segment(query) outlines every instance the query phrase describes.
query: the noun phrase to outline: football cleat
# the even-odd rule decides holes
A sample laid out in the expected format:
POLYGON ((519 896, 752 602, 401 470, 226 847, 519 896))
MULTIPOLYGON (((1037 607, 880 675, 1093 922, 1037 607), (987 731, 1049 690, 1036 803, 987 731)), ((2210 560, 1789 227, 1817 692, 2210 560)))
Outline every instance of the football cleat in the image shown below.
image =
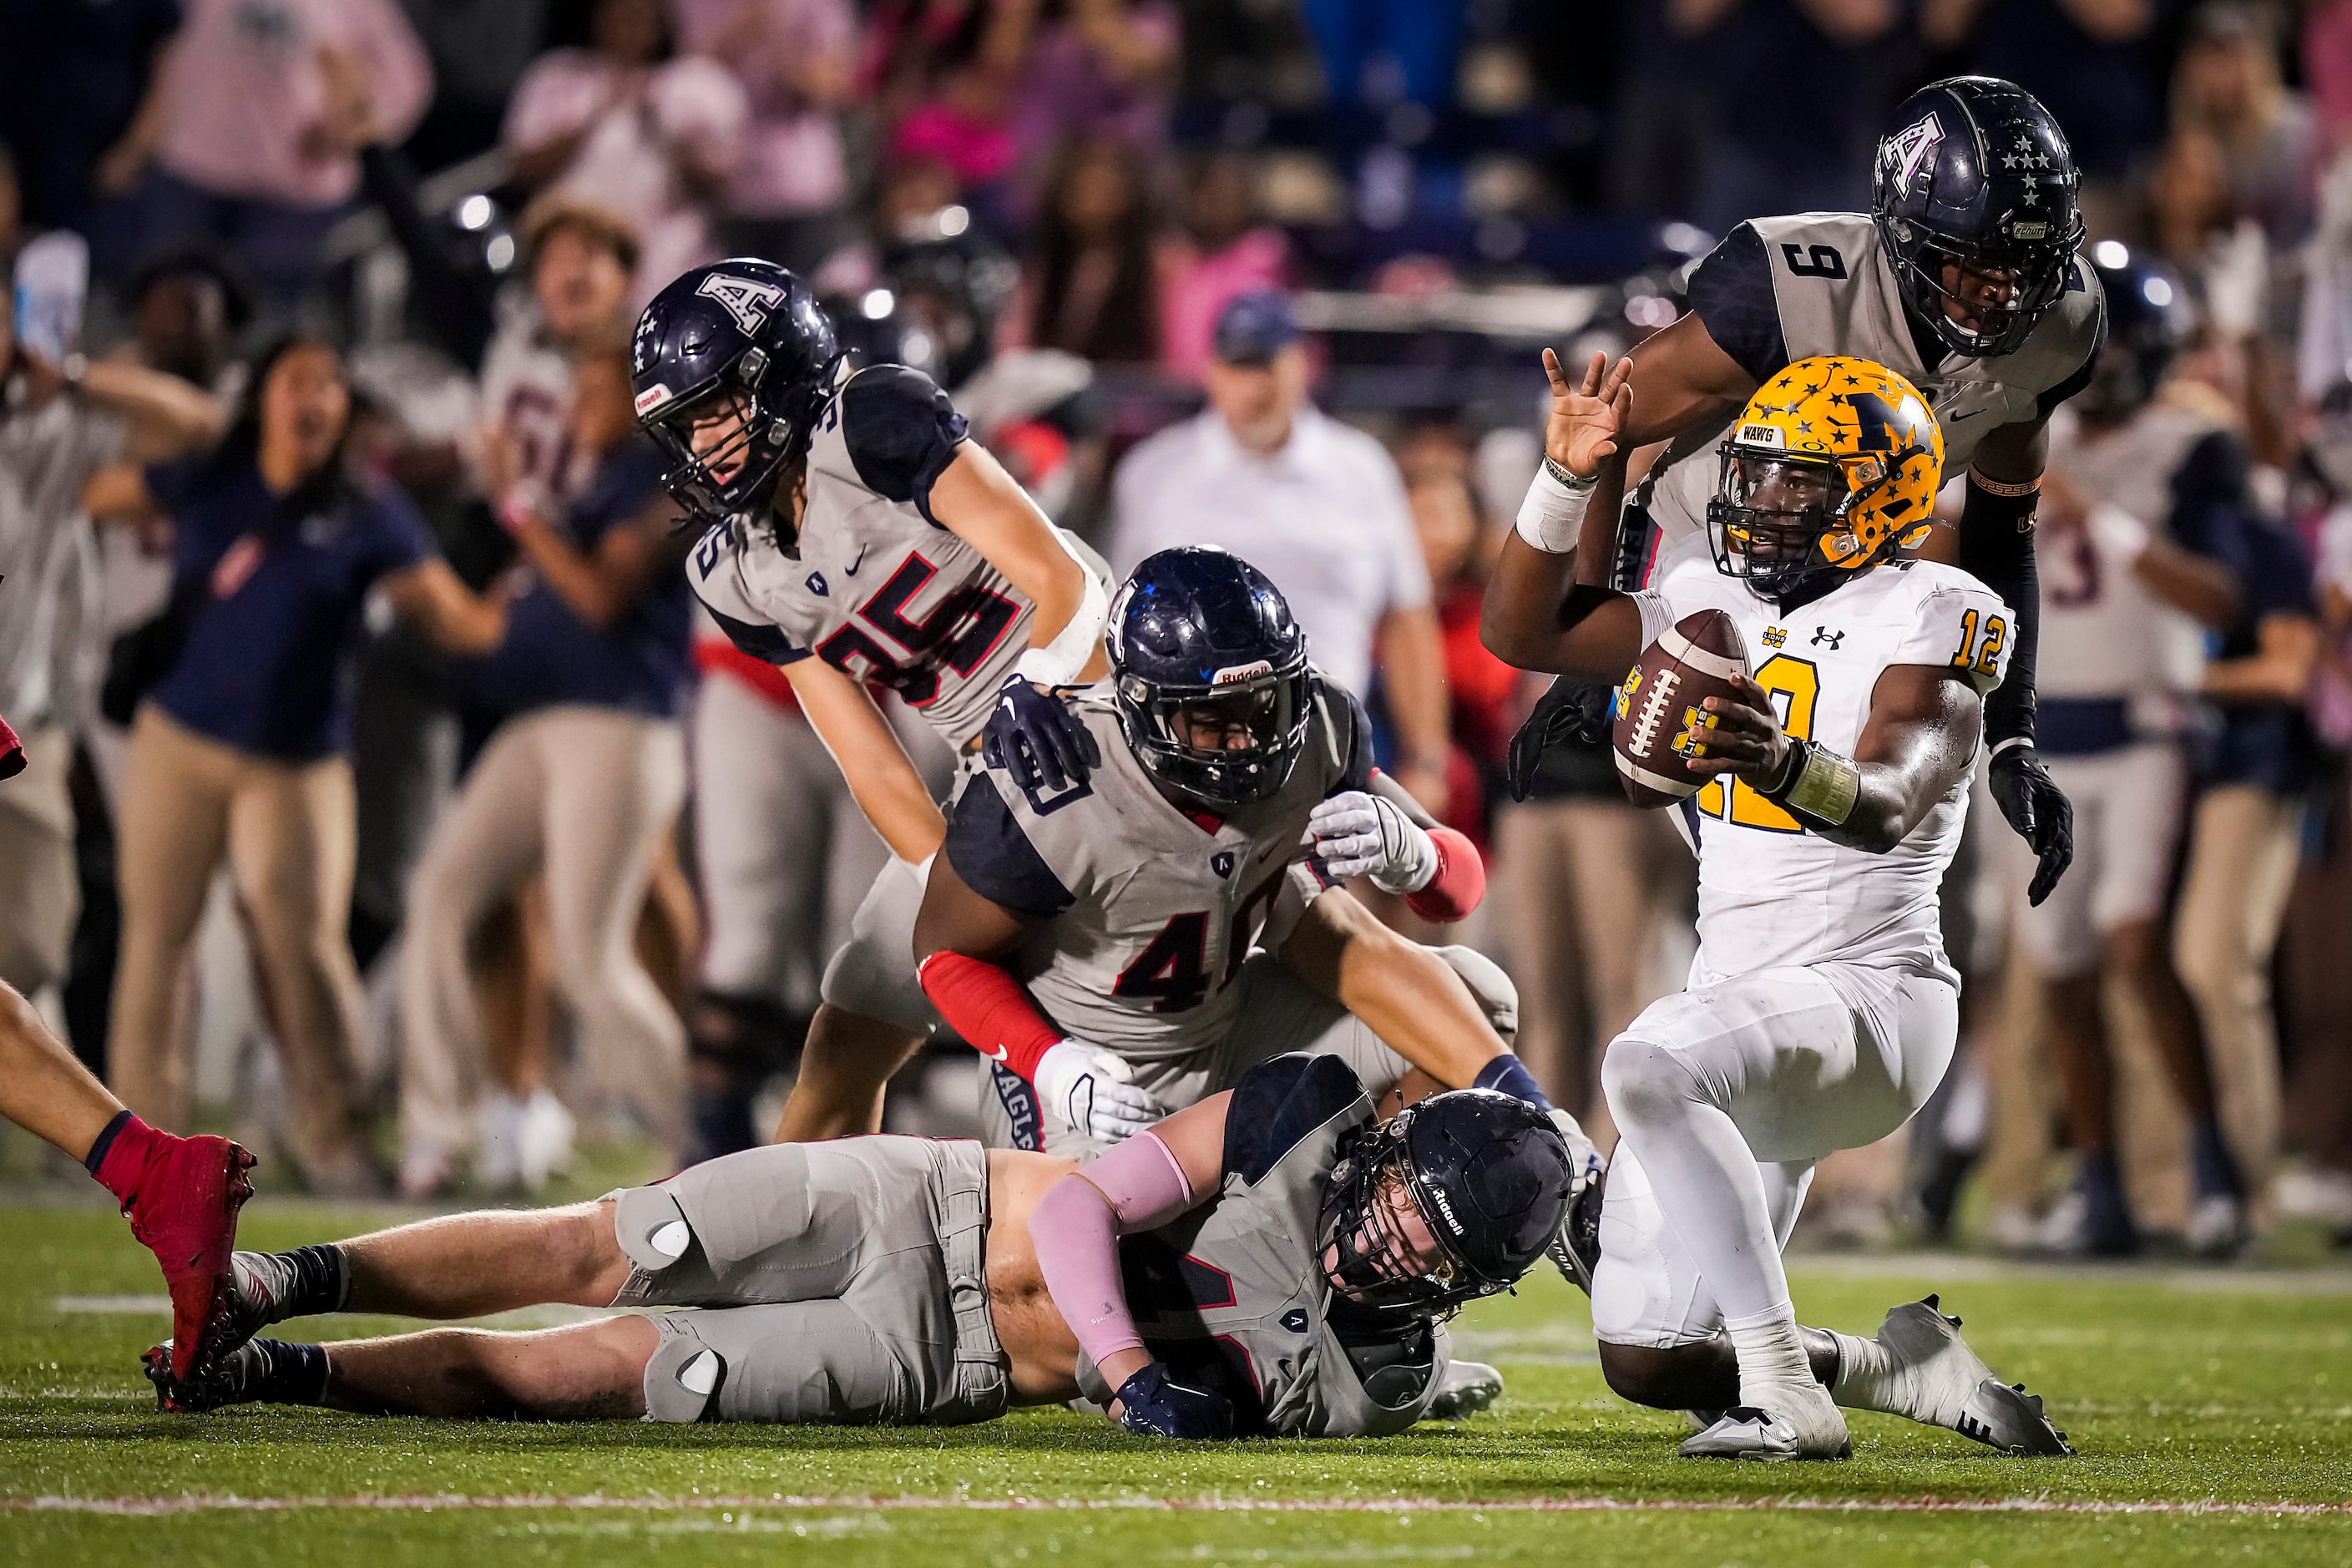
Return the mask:
POLYGON ((1876 1339, 1897 1363, 1896 1400, 1912 1419, 1948 1428, 1999 1451, 2016 1456, 2064 1457, 2074 1452, 2043 1413, 2042 1398, 2003 1382, 1960 1338, 1960 1319, 1940 1313, 1937 1295, 1899 1306, 1888 1312, 1876 1339))
POLYGON ((1790 1387, 1774 1400, 1790 1413, 1780 1415, 1747 1405, 1727 1409, 1709 1428, 1686 1439, 1678 1449, 1682 1457, 1771 1462, 1851 1459, 1853 1447, 1843 1416, 1826 1393, 1816 1384, 1809 1388, 1790 1387))
POLYGON ((174 1343, 169 1340, 142 1353, 142 1364, 157 1394, 161 1411, 174 1414, 204 1414, 228 1405, 250 1402, 257 1396, 252 1390, 268 1370, 267 1352, 260 1348, 271 1342, 247 1341, 225 1354, 212 1358, 185 1378, 175 1373, 173 1367, 176 1353, 174 1343))
POLYGON ((246 1173, 255 1163, 255 1156, 227 1139, 212 1135, 175 1136, 158 1134, 161 1142, 140 1173, 122 1211, 136 1238, 153 1252, 162 1267, 173 1308, 173 1372, 183 1378, 232 1339, 235 1283, 232 1261, 239 1209, 254 1190, 246 1173))
POLYGON ((1440 1388, 1423 1413, 1426 1419, 1456 1421, 1486 1410, 1499 1399, 1505 1388, 1500 1371, 1487 1364, 1456 1359, 1449 1362, 1442 1375, 1440 1388))

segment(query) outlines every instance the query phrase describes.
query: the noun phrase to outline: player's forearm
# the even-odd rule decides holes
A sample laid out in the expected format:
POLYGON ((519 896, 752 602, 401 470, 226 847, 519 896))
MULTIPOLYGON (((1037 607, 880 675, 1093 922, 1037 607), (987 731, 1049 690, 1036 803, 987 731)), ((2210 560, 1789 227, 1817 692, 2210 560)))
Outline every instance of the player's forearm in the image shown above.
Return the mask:
POLYGON ((2014 616, 2009 667, 2001 685, 1985 700, 1984 721, 1987 747, 1995 751, 2033 742, 2039 597, 2032 531, 2040 484, 2038 468, 2028 479, 1988 479, 1971 472, 1958 537, 1958 564, 2010 605, 2014 616))
POLYGON ((1150 1360, 1125 1298, 1118 1238, 1169 1224, 1196 1205, 1194 1188, 1174 1152, 1152 1132, 1145 1132, 1110 1150, 1049 1188, 1032 1211, 1027 1226, 1046 1290, 1079 1344, 1110 1387, 1116 1389, 1150 1360))
POLYGON ((918 864, 936 853, 947 831, 942 813, 868 692, 850 677, 814 658, 804 658, 782 667, 806 717, 839 766, 857 805, 895 856, 918 864))
POLYGON ((1345 892, 1335 890, 1315 900, 1277 954, 1277 962, 1309 987, 1337 1001, 1399 1054, 1451 1089, 1473 1086, 1488 1063, 1507 1051, 1465 983, 1442 957, 1382 925, 1345 892))
MULTIPOLYGON (((999 1061, 1025 1079, 1034 1082, 1038 1062, 1064 1037, 1014 975, 992 961, 956 951, 936 951, 922 956, 918 968, 919 982, 944 1020, 979 1052, 999 1061)), ((924 945, 919 925, 916 943, 924 945)))

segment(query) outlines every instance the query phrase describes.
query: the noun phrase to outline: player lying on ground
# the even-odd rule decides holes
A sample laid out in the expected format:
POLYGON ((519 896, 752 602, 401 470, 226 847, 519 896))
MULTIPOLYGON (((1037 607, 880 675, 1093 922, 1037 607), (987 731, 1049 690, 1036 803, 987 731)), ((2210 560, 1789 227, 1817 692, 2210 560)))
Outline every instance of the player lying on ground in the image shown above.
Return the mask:
POLYGON ((1133 1431, 1175 1436, 1384 1435, 1412 1425, 1436 1394, 1447 1356, 1443 1318, 1462 1302, 1508 1288, 1561 1226, 1572 1174, 1568 1146, 1544 1113, 1509 1096, 1475 1089, 1435 1095, 1382 1124, 1355 1075, 1336 1057, 1286 1056, 1086 1165, 1045 1154, 893 1136, 763 1147, 705 1163, 664 1183, 564 1210, 481 1213, 425 1222, 334 1246, 236 1257, 241 1330, 332 1310, 456 1319, 544 1302, 695 1307, 524 1334, 455 1329, 319 1347, 251 1339, 186 1382, 164 1376, 161 1346, 148 1359, 167 1406, 195 1410, 252 1400, 438 1416, 917 1425, 986 1421, 1014 1406, 1089 1398, 1133 1431))
MULTIPOLYGON (((177 1136, 152 1129, 125 1108, 46 1027, 27 999, 0 982, 0 1115, 75 1157, 119 1201, 136 1237, 158 1257, 173 1305, 173 1371, 185 1375, 226 1342, 232 1287, 230 1265, 239 1208, 251 1191, 245 1173, 255 1159, 238 1145, 215 1135, 177 1136)), ((0 757, 13 750, 13 738, 0 721, 0 757)))
POLYGON ((1371 764, 1370 726, 1359 704, 1309 664, 1307 640, 1272 582, 1222 549, 1184 547, 1150 556, 1120 589, 1110 617, 1111 679, 1066 700, 1091 761, 1086 778, 1048 790, 1016 777, 992 727, 986 765, 959 795, 915 925, 919 977, 942 1015, 989 1058, 981 1100, 986 1142, 1084 1157, 1232 1083, 1253 1064, 1294 1049, 1345 1055, 1377 1100, 1415 1064, 1440 1087, 1496 1087, 1541 1104, 1542 1096, 1496 1030, 1515 1027, 1517 994, 1498 967, 1466 947, 1431 951, 1389 931, 1334 885, 1334 875, 1368 874, 1430 920, 1457 921, 1479 901, 1485 873, 1475 847, 1433 821, 1371 764))
POLYGON ((1898 1309, 1877 1342, 1823 1336, 1798 1327, 1780 1254, 1821 1156, 1873 1142, 1905 1124, 1940 1081, 1956 1045, 1958 978, 1940 946, 1937 891, 1959 838, 1980 734, 1980 701, 2006 668, 2010 609, 1968 574, 1902 553, 1927 525, 1941 472, 1941 434, 1916 388, 1884 367, 1858 359, 1802 360, 1758 392, 1719 447, 1719 486, 1706 531, 1668 545, 1639 595, 1570 584, 1579 508, 1616 499, 1631 366, 1596 355, 1574 390, 1547 351, 1554 394, 1545 459, 1572 482, 1539 474, 1499 561, 1486 610, 1487 645, 1515 665, 1637 688, 1643 652, 1695 611, 1722 611, 1762 663, 1683 712, 1674 749, 1706 784, 1675 807, 1699 858, 1699 946, 1687 991, 1651 1005, 1605 1051, 1601 1081, 1622 1136, 1606 1186, 1591 1304, 1605 1375, 1629 1399, 1720 1415, 1682 1447, 1691 1457, 1832 1458, 1851 1451, 1839 1403, 1943 1424, 2001 1448, 2063 1452, 2037 1400, 2000 1384, 1928 1305, 1898 1309))
MULTIPOLYGON (((1843 354, 1893 367, 1925 393, 1947 443, 1944 472, 1968 471, 1958 563, 2014 609, 2008 679, 1983 701, 1990 794, 2039 858, 2029 896, 2039 904, 2061 878, 2072 856, 2072 810, 2035 754, 2034 666, 2038 606, 2032 530, 2050 414, 2090 379, 2105 328, 2098 282, 2074 258, 2084 233, 2076 172, 2063 129, 2032 95, 1999 79, 1963 76, 1927 85, 1898 106, 1877 149, 1870 213, 1809 213, 1740 223, 1702 262, 1688 285, 1692 311, 1632 351, 1633 401, 1622 435, 1624 451, 1671 441, 1625 517, 1626 547, 1639 560, 1653 523, 1660 553, 1708 529, 1707 510, 1717 487, 1716 441, 1741 405, 1798 360, 1843 354)), ((1605 731, 1606 690, 1599 683, 1557 682, 1513 743, 1512 788, 1522 796, 1544 744, 1575 731, 1605 731)), ((1590 512, 1585 581, 1610 582, 1621 525, 1613 508, 1590 512)))
MULTIPOLYGON (((684 273, 650 301, 635 331, 632 364, 639 421, 672 460, 666 482, 703 533, 687 567, 693 590, 739 649, 782 668, 803 714, 841 767, 854 797, 896 858, 858 910, 848 942, 830 960, 778 1138, 827 1138, 878 1129, 883 1084, 938 1022, 915 977, 908 937, 927 865, 944 831, 941 814, 876 703, 876 689, 892 689, 953 748, 971 751, 992 711, 1009 707, 1015 763, 1056 784, 1085 768, 1071 748, 1066 714, 1040 688, 1097 678, 1109 573, 1097 556, 1055 527, 984 448, 967 437, 965 422, 929 378, 903 365, 853 366, 805 283, 767 261, 740 258, 684 273)), ((703 1030, 694 1043, 698 1130, 720 1150, 744 1138, 747 1098, 768 1066, 730 1054, 738 1031, 703 1030)), ((730 998, 705 998, 723 1014, 730 998)))

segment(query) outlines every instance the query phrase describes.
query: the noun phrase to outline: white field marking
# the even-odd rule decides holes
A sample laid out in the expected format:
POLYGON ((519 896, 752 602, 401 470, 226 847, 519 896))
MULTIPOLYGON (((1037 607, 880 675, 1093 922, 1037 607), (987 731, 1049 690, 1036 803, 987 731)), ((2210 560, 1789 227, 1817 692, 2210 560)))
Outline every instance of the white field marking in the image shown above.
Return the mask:
POLYGON ((2259 1268, 2232 1266, 2192 1266, 2168 1262, 2080 1263, 1945 1252, 1843 1254, 1805 1252, 1788 1257, 1788 1273, 1801 1279, 1808 1275, 1930 1280, 1947 1286, 1955 1282, 2037 1283, 2056 1281, 2112 1286, 2157 1285, 2183 1291, 2289 1295, 2352 1295, 2352 1268, 2332 1267, 2306 1268, 2259 1268))
POLYGON ((174 1310, 168 1294, 82 1295, 65 1295, 54 1298, 51 1310, 63 1315, 159 1315, 169 1318, 174 1310))
MULTIPOLYGON (((590 1308, 563 1304, 543 1304, 469 1320, 453 1321, 453 1325, 514 1330, 526 1330, 562 1327, 614 1316, 640 1313, 640 1309, 590 1308)), ((52 1299, 51 1310, 60 1315, 156 1315, 170 1318, 173 1309, 169 1296, 162 1294, 126 1294, 119 1295, 64 1295, 52 1299)))
POLYGON ((1226 1497, 1080 1499, 982 1498, 950 1496, 760 1496, 618 1497, 586 1494, 428 1494, 280 1498, 201 1494, 111 1498, 44 1497, 0 1499, 0 1513, 48 1511, 147 1517, 215 1511, 269 1512, 310 1510, 410 1511, 595 1510, 650 1512, 778 1509, 840 1511, 963 1510, 995 1512, 1085 1512, 1131 1510, 1179 1512, 1349 1513, 1387 1515, 1513 1513, 1742 1512, 2037 1514, 2297 1517, 2352 1516, 2352 1502, 2058 1500, 2049 1498, 1832 1500, 1795 1498, 1707 1500, 1575 1498, 1472 1500, 1422 1499, 1258 1500, 1226 1497))

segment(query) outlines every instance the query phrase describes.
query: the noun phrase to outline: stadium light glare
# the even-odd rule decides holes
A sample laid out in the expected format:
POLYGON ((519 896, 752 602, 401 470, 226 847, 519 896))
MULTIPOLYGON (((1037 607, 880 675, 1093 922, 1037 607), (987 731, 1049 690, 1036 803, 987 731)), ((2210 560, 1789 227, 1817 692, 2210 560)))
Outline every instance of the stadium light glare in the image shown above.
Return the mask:
POLYGON ((2101 268, 2110 269, 2120 269, 2129 265, 2130 254, 2127 247, 2120 242, 2112 239, 2101 240, 2094 247, 2093 255, 2095 264, 2101 268))
POLYGON ((477 193, 467 196, 458 204, 456 216, 460 227, 469 232, 479 231, 489 224, 494 215, 493 204, 487 195, 477 193))

